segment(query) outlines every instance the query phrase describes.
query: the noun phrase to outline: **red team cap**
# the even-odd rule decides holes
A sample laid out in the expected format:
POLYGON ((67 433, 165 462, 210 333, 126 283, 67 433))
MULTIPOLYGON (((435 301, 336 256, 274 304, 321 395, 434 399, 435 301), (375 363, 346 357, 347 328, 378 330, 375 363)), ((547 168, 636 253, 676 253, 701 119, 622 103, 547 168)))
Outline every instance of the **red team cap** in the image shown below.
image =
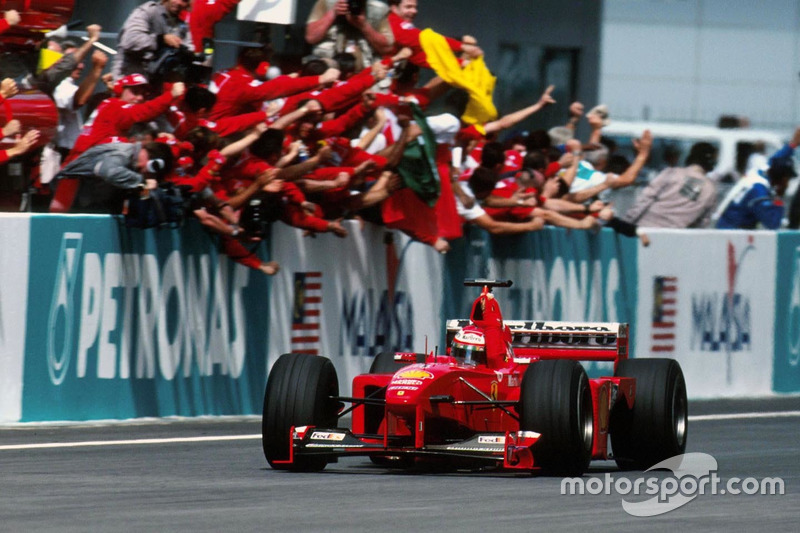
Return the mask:
POLYGON ((269 62, 264 61, 264 62, 259 63, 259 64, 256 68, 255 74, 261 78, 266 78, 270 67, 271 66, 269 62))
POLYGON ((126 87, 146 85, 149 83, 146 77, 140 74, 136 73, 122 77, 117 81, 114 86, 114 92, 117 94, 121 94, 126 87))

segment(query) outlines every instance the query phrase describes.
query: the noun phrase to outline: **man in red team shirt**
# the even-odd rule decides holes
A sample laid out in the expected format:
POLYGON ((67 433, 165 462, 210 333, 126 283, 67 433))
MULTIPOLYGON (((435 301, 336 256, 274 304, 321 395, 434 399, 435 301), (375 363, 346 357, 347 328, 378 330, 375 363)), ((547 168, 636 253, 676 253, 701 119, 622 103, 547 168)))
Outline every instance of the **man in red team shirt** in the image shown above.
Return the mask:
POLYGON ((189 15, 188 23, 194 49, 197 54, 203 52, 205 39, 213 39, 215 25, 222 20, 225 16, 236 8, 240 0, 194 0, 192 4, 191 11, 189 15))
MULTIPOLYGON (((417 29, 413 22, 418 12, 417 0, 389 0, 390 11, 388 19, 394 38, 396 50, 406 47, 411 48, 414 53, 408 61, 418 65, 429 68, 425 54, 421 47, 419 38, 421 30, 417 29)), ((464 42, 446 36, 447 43, 454 52, 464 52, 468 57, 475 58, 482 56, 483 52, 477 45, 477 41, 469 36, 465 36, 464 42)))
MULTIPOLYGON (((386 78, 389 69, 385 62, 380 62, 364 69, 360 72, 338 81, 331 87, 321 90, 306 91, 286 98, 277 114, 283 115, 296 109, 301 102, 311 99, 318 101, 326 113, 342 111, 357 104, 365 92, 377 83, 386 78)), ((303 71, 314 69, 320 71, 325 61, 318 59, 310 62, 304 66, 303 71)))
POLYGON ((260 110, 265 100, 272 100, 305 91, 336 81, 341 73, 336 69, 328 69, 323 75, 299 77, 281 76, 264 82, 269 64, 269 52, 263 48, 243 48, 239 54, 236 67, 215 75, 209 88, 215 94, 217 99, 209 115, 209 120, 217 120, 223 117, 243 114, 260 110))
POLYGON ((184 97, 178 105, 172 106, 167 116, 170 123, 174 127, 173 135, 180 140, 187 140, 187 135, 195 128, 199 126, 207 128, 222 137, 245 131, 262 123, 267 122, 269 117, 267 111, 259 111, 237 115, 223 117, 216 121, 212 121, 207 118, 216 101, 216 96, 207 89, 200 86, 192 86, 187 89, 184 97))
MULTIPOLYGON (((140 74, 132 74, 119 79, 113 87, 117 96, 104 100, 98 107, 85 125, 72 150, 63 165, 65 165, 74 160, 91 147, 108 142, 125 142, 127 132, 135 123, 150 121, 168 110, 171 104, 185 93, 185 85, 180 82, 173 85, 170 90, 149 101, 145 101, 149 85, 146 78, 140 74)), ((50 212, 64 212, 72 203, 77 187, 76 180, 62 180, 59 184, 50 207, 50 212)))
POLYGON ((151 100, 145 101, 149 90, 148 80, 142 74, 132 74, 122 78, 115 83, 114 91, 117 96, 106 99, 97 108, 85 126, 66 162, 73 160, 90 147, 106 142, 123 141, 129 128, 139 122, 150 121, 167 111, 172 103, 182 97, 185 91, 185 85, 181 82, 173 84, 170 90, 151 100))

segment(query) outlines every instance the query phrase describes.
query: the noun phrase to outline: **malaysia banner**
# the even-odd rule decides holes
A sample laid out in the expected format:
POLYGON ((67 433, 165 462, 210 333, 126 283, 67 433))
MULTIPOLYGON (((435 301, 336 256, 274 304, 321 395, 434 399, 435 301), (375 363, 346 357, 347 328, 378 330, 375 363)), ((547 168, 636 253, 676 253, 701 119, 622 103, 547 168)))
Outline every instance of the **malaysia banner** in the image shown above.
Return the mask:
POLYGON ((677 300, 678 278, 670 276, 655 276, 653 280, 653 300, 651 346, 651 352, 660 354, 673 353, 675 349, 675 331, 677 300))
POLYGON ((294 277, 294 301, 292 319, 291 352, 296 353, 306 353, 319 355, 320 332, 320 319, 322 304, 322 272, 295 272, 294 277))

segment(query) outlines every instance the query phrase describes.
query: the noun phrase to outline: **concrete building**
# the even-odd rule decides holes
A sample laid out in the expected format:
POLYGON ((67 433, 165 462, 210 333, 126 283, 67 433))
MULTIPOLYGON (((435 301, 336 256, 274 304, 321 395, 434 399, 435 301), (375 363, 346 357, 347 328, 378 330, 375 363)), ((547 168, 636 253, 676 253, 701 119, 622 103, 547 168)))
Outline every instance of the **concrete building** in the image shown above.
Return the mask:
POLYGON ((752 126, 789 132, 799 123, 800 85, 800 0, 764 0, 757 2, 745 0, 606 0, 604 4, 600 84, 600 101, 608 104, 614 118, 632 120, 677 121, 715 125, 722 114, 748 117, 752 126))

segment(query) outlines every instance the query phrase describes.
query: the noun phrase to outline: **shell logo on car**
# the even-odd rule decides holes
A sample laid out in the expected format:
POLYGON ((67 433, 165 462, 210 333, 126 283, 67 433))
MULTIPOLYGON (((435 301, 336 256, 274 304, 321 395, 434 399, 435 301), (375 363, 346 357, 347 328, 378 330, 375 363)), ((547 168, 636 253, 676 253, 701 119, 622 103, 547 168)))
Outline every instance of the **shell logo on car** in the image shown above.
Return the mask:
POLYGON ((398 379, 433 379, 434 375, 430 372, 424 370, 418 369, 409 369, 400 373, 395 377, 398 379))
POLYGON ((392 382, 393 385, 421 386, 423 383, 423 381, 416 379, 394 379, 392 382))

